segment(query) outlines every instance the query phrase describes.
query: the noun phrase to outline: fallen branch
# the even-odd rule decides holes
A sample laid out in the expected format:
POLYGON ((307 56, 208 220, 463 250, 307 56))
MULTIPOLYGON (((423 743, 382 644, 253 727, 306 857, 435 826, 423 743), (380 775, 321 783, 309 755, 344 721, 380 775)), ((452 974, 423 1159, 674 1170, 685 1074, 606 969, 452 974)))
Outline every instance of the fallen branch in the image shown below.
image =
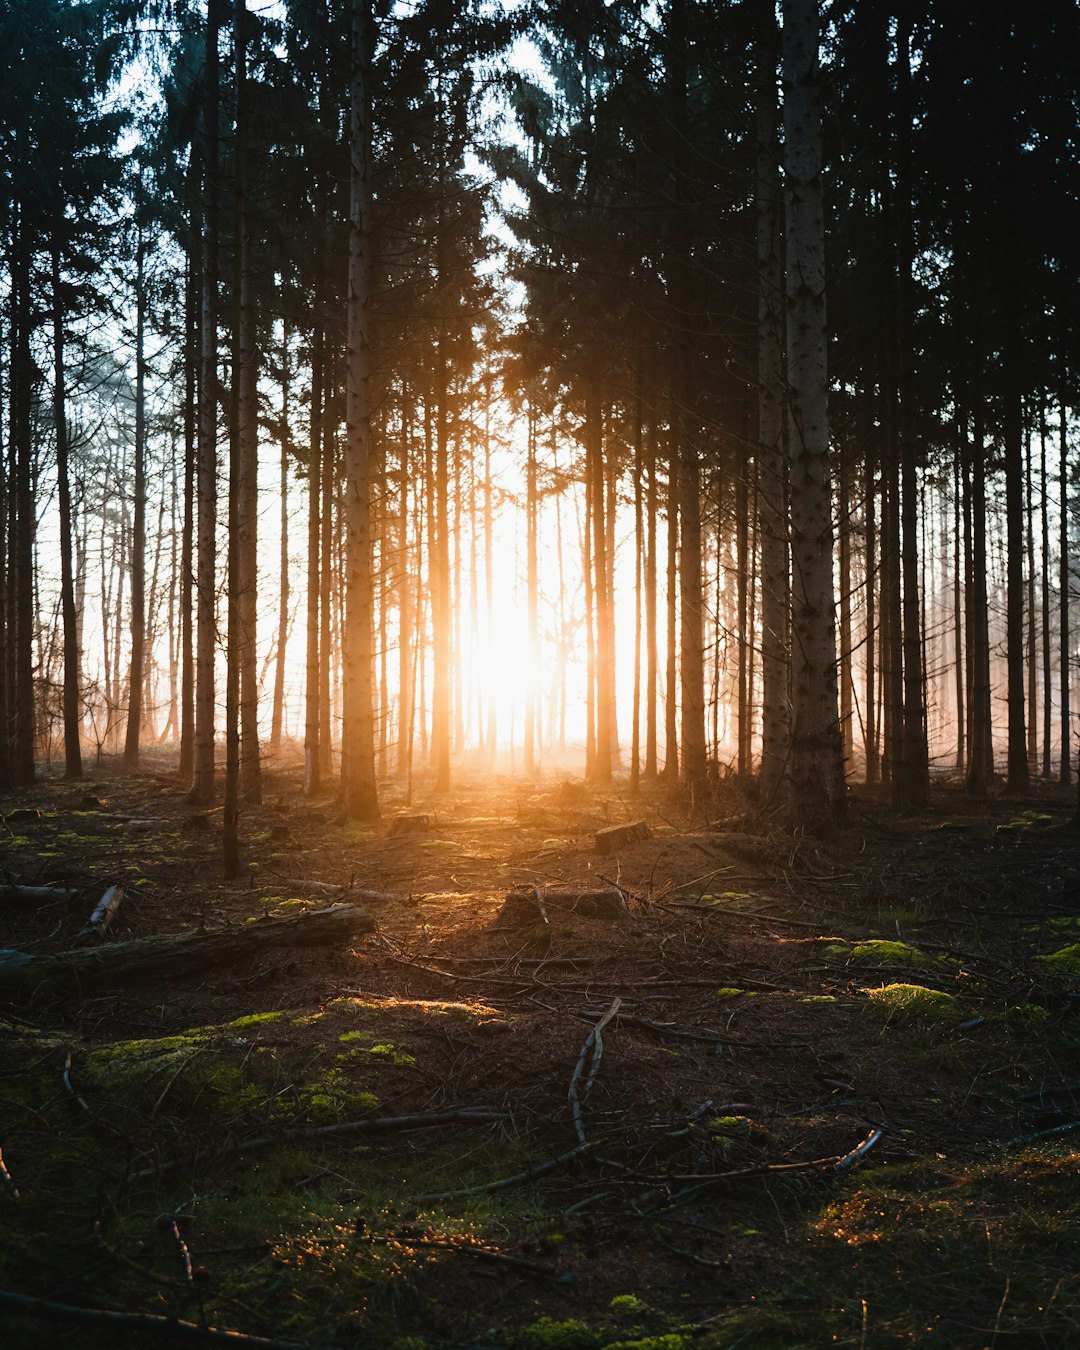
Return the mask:
POLYGON ((171 977, 278 949, 291 950, 298 946, 346 945, 361 934, 373 931, 375 923, 363 909, 346 905, 279 918, 264 918, 251 923, 209 932, 150 937, 80 949, 60 955, 32 955, 16 951, 0 951, 0 990, 34 990, 66 985, 80 987, 94 982, 136 980, 165 973, 171 977))
MULTIPOLYGON (((392 1117, 374 1117, 320 1126, 287 1126, 278 1131, 233 1142, 200 1156, 203 1162, 252 1151, 289 1141, 315 1141, 359 1134, 401 1132, 457 1123, 462 1124, 491 1123, 507 1119, 507 1115, 487 1107, 472 1107, 440 1112, 392 1117)), ((129 1181, 150 1178, 179 1166, 178 1161, 169 1161, 128 1175, 129 1181)))
POLYGON ((256 1350, 316 1350, 300 1342, 287 1341, 196 1324, 176 1317, 148 1313, 115 1311, 60 1303, 11 1291, 0 1290, 0 1306, 47 1320, 101 1327, 106 1330, 145 1330, 184 1339, 207 1341, 238 1347, 252 1347, 256 1350))
POLYGON ((11 883, 0 885, 0 900, 8 900, 43 903, 67 900, 75 893, 72 889, 58 887, 25 885, 11 883))
POLYGON ((591 1141, 582 1144, 554 1158, 508 1177, 466 1188, 436 1193, 427 1193, 416 1197, 418 1201, 437 1201, 488 1193, 523 1184, 543 1176, 559 1167, 600 1147, 601 1141, 591 1141))
POLYGON ((583 1071, 587 1055, 592 1049, 592 1064, 590 1074, 585 1087, 585 1095, 589 1092, 597 1074, 603 1050, 602 1032, 619 1010, 621 999, 617 996, 609 1009, 601 1016, 595 1027, 591 1030, 582 1047, 570 1080, 568 1095, 573 1120, 580 1143, 585 1143, 585 1134, 577 1083, 583 1071))
POLYGON ((835 1164, 833 1171, 837 1173, 843 1172, 852 1168, 860 1163, 868 1152, 882 1139, 882 1130, 875 1128, 865 1139, 835 1164))

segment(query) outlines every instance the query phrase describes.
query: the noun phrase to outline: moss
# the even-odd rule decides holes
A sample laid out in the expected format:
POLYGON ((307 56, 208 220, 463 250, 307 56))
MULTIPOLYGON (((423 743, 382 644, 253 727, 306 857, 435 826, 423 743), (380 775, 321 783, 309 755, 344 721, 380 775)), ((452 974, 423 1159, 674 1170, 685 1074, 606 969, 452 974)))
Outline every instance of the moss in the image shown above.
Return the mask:
POLYGON ((279 1010, 242 1016, 225 1025, 230 1028, 240 1029, 263 1025, 284 1020, 285 1014, 279 1010))
POLYGON ((559 1320, 545 1316, 511 1334, 510 1341, 516 1350, 584 1350, 600 1344, 602 1339, 596 1329, 577 1319, 559 1320))
POLYGON ((740 996, 747 997, 757 997, 756 991, 751 991, 736 987, 720 987, 715 991, 715 995, 718 1000, 725 1000, 740 996))
POLYGON ((926 968, 943 963, 942 959, 933 957, 915 946, 901 941, 877 939, 867 939, 854 944, 842 943, 832 943, 825 948, 825 955, 831 959, 860 962, 877 965, 917 968, 926 968))
POLYGON ((1053 953, 1042 956, 1039 959, 1057 973, 1062 974, 1080 974, 1080 943, 1074 943, 1060 949, 1053 953))
POLYGON ((874 1009, 887 1015, 890 1021, 920 1020, 933 1022, 952 1021, 958 1016, 957 1001, 953 995, 916 984, 895 983, 881 988, 867 991, 867 998, 874 1009))

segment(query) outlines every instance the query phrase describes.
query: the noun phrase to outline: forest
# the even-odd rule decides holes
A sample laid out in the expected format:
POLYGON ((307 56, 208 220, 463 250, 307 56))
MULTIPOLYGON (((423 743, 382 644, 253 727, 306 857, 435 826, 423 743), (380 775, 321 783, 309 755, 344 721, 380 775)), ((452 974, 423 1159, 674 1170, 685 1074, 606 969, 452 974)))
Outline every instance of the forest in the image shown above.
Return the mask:
POLYGON ((725 1350, 728 1346, 1080 1344, 1080 752, 1077 748, 1080 509, 1080 14, 1069 0, 1021 11, 923 0, 2 0, 0 16, 0 1337, 17 1346, 195 1341, 299 1350, 725 1350))

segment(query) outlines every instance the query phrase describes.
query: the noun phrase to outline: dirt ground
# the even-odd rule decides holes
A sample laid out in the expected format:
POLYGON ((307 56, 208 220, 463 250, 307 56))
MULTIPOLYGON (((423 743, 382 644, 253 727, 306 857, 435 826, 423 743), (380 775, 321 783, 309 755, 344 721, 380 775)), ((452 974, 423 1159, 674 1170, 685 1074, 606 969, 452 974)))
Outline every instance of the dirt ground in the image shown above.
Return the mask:
POLYGON ((157 936, 234 930, 241 954, 224 964, 144 979, 21 975, 0 958, 0 1343, 11 1346, 150 1345, 169 1335, 240 1345, 541 1350, 828 1345, 1074 1346, 1080 1344, 1080 836, 1070 829, 1073 794, 1047 784, 1025 799, 970 803, 955 785, 938 784, 930 810, 901 819, 856 789, 847 828, 827 843, 793 839, 760 820, 735 786, 703 810, 659 791, 593 790, 574 780, 469 779, 444 798, 385 784, 378 827, 337 826, 331 797, 304 799, 296 769, 267 773, 264 804, 244 811, 245 878, 222 881, 220 815, 192 810, 165 761, 132 777, 108 766, 79 786, 50 780, 0 804, 0 881, 69 889, 30 900, 9 887, 0 901, 0 946, 37 957, 157 936), (353 945, 244 953, 245 927, 338 904, 362 905, 376 926, 353 945), (105 937, 82 931, 110 885, 124 898, 105 937), (642 819, 649 835, 599 853, 596 832, 642 819))

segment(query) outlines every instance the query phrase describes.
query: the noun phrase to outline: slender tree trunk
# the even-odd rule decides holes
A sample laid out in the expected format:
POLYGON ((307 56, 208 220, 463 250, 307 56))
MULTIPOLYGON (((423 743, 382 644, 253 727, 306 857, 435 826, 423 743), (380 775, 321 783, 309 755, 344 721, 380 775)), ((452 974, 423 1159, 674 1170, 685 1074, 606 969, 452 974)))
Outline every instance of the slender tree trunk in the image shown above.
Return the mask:
POLYGON ((780 228, 781 200, 777 130, 777 37, 774 13, 770 10, 763 20, 767 27, 759 62, 761 72, 756 137, 757 322, 758 428, 758 528, 761 540, 762 724, 760 783, 763 802, 771 803, 786 772, 789 752, 789 657, 790 589, 786 515, 783 389, 783 275, 780 228))
POLYGON ((1048 781, 1052 773, 1052 689, 1053 681, 1050 626, 1051 622, 1049 568, 1049 528, 1047 460, 1047 433, 1045 398, 1040 404, 1040 501, 1041 555, 1042 669, 1043 713, 1042 739, 1043 743, 1041 776, 1048 781))
POLYGON ((188 800, 193 804, 209 805, 214 799, 214 784, 217 497, 217 416, 218 392, 217 347, 218 267, 219 70, 218 37, 221 20, 221 0, 208 0, 204 106, 204 135, 201 240, 200 362, 197 469, 198 489, 198 531, 194 779, 188 800))
POLYGON ((678 677, 677 654, 678 614, 678 570, 681 449, 673 417, 670 430, 666 545, 667 549, 666 570, 666 661, 665 684, 665 758, 662 778, 669 782, 677 782, 679 770, 677 686, 678 677))
POLYGON ((903 6, 897 27, 897 124, 896 139, 898 228, 896 380, 899 403, 898 423, 901 499, 901 564, 903 580, 903 664, 902 749, 898 773, 893 778, 893 802, 907 809, 924 805, 928 797, 929 779, 920 593, 919 492, 916 460, 913 369, 914 349, 914 249, 911 132, 912 123, 910 49, 911 12, 909 6, 903 6))
POLYGON ((270 753, 275 756, 280 755, 283 727, 284 692, 289 619, 290 592, 289 569, 289 470, 291 433, 290 428, 291 407, 290 403, 291 381, 289 341, 290 337, 289 325, 286 320, 283 326, 281 356, 281 452, 280 465, 279 568, 280 572, 277 641, 270 741, 270 753))
POLYGON ((1071 663, 1070 656, 1070 600, 1069 523, 1067 427, 1067 406, 1063 395, 1059 404, 1059 578, 1060 674, 1060 731, 1061 747, 1060 782, 1067 785, 1071 780, 1071 723, 1070 690, 1071 663))
POLYGON ((657 440, 656 417, 649 418, 647 449, 646 529, 647 533, 644 567, 645 627, 646 664, 645 693, 646 729, 643 775, 646 780, 655 780, 657 773, 657 704, 658 682, 657 607, 657 530, 658 510, 657 471, 657 440))
POLYGON ((585 396, 585 435, 586 470, 591 482, 593 587, 596 641, 595 685, 596 721, 596 746, 593 777, 599 783, 611 782, 614 733, 613 710, 611 698, 611 676, 614 654, 611 648, 609 573, 609 556, 606 515, 603 428, 603 414, 596 392, 589 384, 585 396))
POLYGON ((845 808, 844 769, 838 715, 834 606, 832 506, 828 451, 828 382, 826 356, 824 230, 821 170, 821 117, 818 54, 818 9, 816 0, 783 0, 785 195, 787 226, 787 318, 793 598, 792 606, 793 704, 789 802, 792 825, 813 831, 826 831, 842 821, 845 808))
POLYGON ((54 240, 51 257, 53 313, 54 405, 60 535, 61 584, 61 606, 63 622, 63 722, 64 728, 65 780, 79 780, 83 777, 80 730, 80 656, 72 554, 72 518, 64 345, 64 309, 61 287, 59 246, 54 240))
POLYGON ((528 414, 526 480, 526 566, 527 578, 528 650, 524 739, 524 770, 527 775, 534 775, 538 766, 539 663, 540 657, 539 612, 538 503, 536 442, 537 434, 535 409, 530 399, 528 414))
POLYGON ((881 648, 876 608, 878 560, 877 537, 875 436, 868 420, 864 436, 865 469, 863 502, 865 537, 865 583, 864 588, 866 620, 864 670, 865 674, 865 728, 864 732, 865 778, 868 786, 876 786, 880 779, 877 709, 877 661, 881 648))
POLYGON ((961 548, 965 533, 961 517, 962 473, 962 433, 959 427, 954 462, 953 485, 953 578, 954 676, 955 682, 954 689, 956 716, 956 753, 955 768, 958 773, 964 772, 966 745, 965 734, 966 728, 965 669, 963 635, 964 612, 961 581, 961 548))
POLYGON ((136 206, 136 370, 134 424, 133 534, 130 567, 130 616, 131 656, 124 761, 128 767, 136 767, 139 762, 144 706, 144 672, 146 633, 145 571, 146 563, 146 428, 145 395, 146 369, 145 344, 146 310, 145 248, 142 218, 142 171, 140 167, 136 206))
POLYGON ((198 194, 201 177, 201 152, 195 142, 190 151, 187 172, 187 190, 189 213, 189 239, 185 286, 185 329, 183 426, 184 446, 184 487, 180 577, 181 720, 178 774, 185 782, 192 778, 194 769, 195 712, 195 669, 193 621, 194 578, 193 574, 196 454, 197 381, 199 365, 201 278, 198 246, 199 214, 198 194))
POLYGON ((978 401, 981 391, 974 390, 975 410, 972 445, 972 484, 971 497, 972 533, 971 573, 968 579, 968 589, 971 596, 972 631, 969 645, 972 662, 971 717, 970 752, 967 785, 968 794, 980 798, 985 797, 992 769, 992 740, 987 578, 985 467, 985 452, 981 406, 978 401))
POLYGON ((1029 773, 1036 768, 1038 751, 1038 683, 1036 573, 1034 538, 1034 472, 1032 439, 1029 426, 1025 431, 1026 450, 1025 513, 1026 517, 1027 615, 1027 753, 1029 773))
MULTIPOLYGON (((1024 543, 1022 418, 1019 392, 1012 390, 1007 396, 1005 408, 1004 439, 1007 551, 1006 620, 1007 699, 1008 713, 1008 749, 1006 790, 1011 793, 1023 793, 1029 785, 1025 719, 1024 620, 1024 543)), ((1015 370, 1009 370, 1010 378, 1015 378, 1015 370)))
POLYGON ((633 425, 632 438, 634 458, 634 640, 630 767, 630 791, 637 794, 640 784, 640 744, 642 601, 644 543, 643 538, 643 436, 640 361, 639 356, 637 380, 633 404, 633 425))
MULTIPOLYGON (((304 789, 307 794, 317 793, 321 788, 320 711, 320 580, 322 434, 323 332, 321 318, 317 309, 312 336, 307 489, 307 518, 305 686, 304 789)), ((316 249, 316 268, 321 261, 316 249)))
POLYGON ((370 393, 371 349, 371 65, 374 42, 373 23, 370 0, 353 0, 351 13, 350 172, 346 490, 347 566, 345 601, 344 682, 342 757, 342 816, 354 820, 375 820, 379 815, 374 756, 372 615, 373 586, 370 479, 372 435, 370 393))

